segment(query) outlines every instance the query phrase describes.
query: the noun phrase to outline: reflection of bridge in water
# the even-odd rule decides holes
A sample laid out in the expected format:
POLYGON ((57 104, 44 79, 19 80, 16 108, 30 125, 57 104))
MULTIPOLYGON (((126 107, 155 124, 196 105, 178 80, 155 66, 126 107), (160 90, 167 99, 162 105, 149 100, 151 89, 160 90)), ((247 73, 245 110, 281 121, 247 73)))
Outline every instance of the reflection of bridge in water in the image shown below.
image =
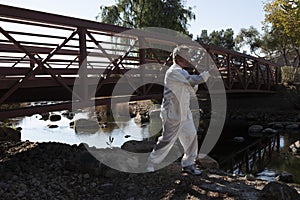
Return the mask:
MULTIPOLYGON (((142 33, 137 31, 132 35, 120 34, 130 29, 100 23, 13 7, 0 5, 0 19, 1 23, 0 32, 0 104, 19 102, 54 101, 61 103, 10 110, 4 110, 0 111, 1 118, 6 118, 64 109, 71 109, 73 93, 77 101, 91 101, 92 97, 96 96, 95 104, 105 104, 110 102, 110 98, 117 98, 121 101, 125 99, 123 95, 131 95, 131 100, 138 100, 162 97, 162 86, 158 84, 151 84, 157 80, 162 80, 166 66, 170 64, 170 52, 178 43, 175 37, 166 37, 156 33, 142 33), (130 75, 126 76, 127 81, 122 78, 122 84, 132 88, 136 82, 148 83, 129 94, 125 92, 117 97, 111 97, 114 86, 125 73, 130 71, 130 75), (78 93, 74 92, 72 87, 77 84, 83 86, 78 93), (159 50, 155 47, 163 46, 171 50, 168 52, 159 50)), ((219 69, 227 93, 272 93, 277 83, 277 66, 265 60, 214 46, 201 45, 205 48, 196 51, 195 63, 200 63, 200 67, 208 66, 213 61, 219 69), (204 50, 208 52, 211 58, 201 56, 204 50)), ((207 90, 205 83, 199 90, 207 90)))
POLYGON ((238 144, 233 150, 229 156, 224 156, 224 149, 219 149, 220 158, 218 160, 222 168, 233 173, 238 174, 243 174, 256 173, 264 169, 267 163, 272 159, 272 155, 274 151, 280 152, 280 133, 275 134, 265 135, 258 139, 252 141, 248 141, 248 145, 243 144, 239 146, 238 144))

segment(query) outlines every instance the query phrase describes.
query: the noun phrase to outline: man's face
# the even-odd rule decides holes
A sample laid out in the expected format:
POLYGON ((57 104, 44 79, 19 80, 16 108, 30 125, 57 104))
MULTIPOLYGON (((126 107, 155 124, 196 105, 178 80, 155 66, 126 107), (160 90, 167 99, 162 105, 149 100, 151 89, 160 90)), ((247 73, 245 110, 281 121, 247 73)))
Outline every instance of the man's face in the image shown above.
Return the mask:
POLYGON ((189 66, 189 62, 190 56, 188 51, 183 51, 180 55, 178 59, 178 64, 183 68, 187 68, 189 66))

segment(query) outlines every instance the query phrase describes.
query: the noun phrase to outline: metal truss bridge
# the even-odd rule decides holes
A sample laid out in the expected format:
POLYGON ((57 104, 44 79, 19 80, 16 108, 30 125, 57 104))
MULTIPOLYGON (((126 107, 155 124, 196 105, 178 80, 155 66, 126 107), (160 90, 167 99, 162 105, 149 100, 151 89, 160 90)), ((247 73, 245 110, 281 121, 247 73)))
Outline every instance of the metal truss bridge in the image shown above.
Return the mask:
MULTIPOLYGON (((55 102, 50 104, 13 109, 0 109, 0 119, 72 108, 72 103, 85 102, 92 102, 97 105, 108 104, 113 97, 121 102, 129 96, 131 101, 155 98, 162 98, 163 85, 161 84, 166 70, 172 62, 170 53, 175 46, 183 43, 189 45, 196 54, 192 61, 198 72, 206 70, 208 66, 215 65, 219 71, 219 76, 223 81, 227 93, 271 93, 275 91, 275 87, 278 83, 277 68, 275 64, 263 59, 218 47, 201 44, 170 34, 153 31, 133 30, 122 27, 58 15, 3 5, 0 6, 0 106, 12 103, 35 102, 55 102), (129 89, 117 94, 113 93, 117 84, 129 89)), ((204 83, 197 92, 204 92, 208 90, 204 83)), ((191 73, 196 71, 191 68, 191 73)))

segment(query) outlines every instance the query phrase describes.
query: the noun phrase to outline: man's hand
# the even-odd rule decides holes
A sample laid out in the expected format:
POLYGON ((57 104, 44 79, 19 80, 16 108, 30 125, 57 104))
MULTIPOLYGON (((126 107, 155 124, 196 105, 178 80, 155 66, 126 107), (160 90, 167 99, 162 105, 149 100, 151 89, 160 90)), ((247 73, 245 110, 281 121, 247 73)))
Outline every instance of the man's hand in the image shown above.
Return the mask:
POLYGON ((210 74, 208 71, 205 71, 200 74, 200 75, 203 79, 205 82, 206 82, 211 75, 210 74))

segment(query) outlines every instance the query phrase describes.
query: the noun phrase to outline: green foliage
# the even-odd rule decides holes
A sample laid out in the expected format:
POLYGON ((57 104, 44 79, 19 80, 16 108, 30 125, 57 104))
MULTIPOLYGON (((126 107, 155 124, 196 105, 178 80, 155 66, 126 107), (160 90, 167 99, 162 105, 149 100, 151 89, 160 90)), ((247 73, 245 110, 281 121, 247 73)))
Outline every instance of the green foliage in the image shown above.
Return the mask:
POLYGON ((170 29, 178 31, 187 34, 188 20, 195 20, 195 15, 192 11, 191 7, 186 8, 181 0, 118 0, 115 5, 109 6, 100 6, 100 12, 97 18, 100 18, 101 22, 107 23, 109 24, 118 25, 130 28, 155 27, 161 27, 170 29))
POLYGON ((283 66, 282 68, 281 66, 282 82, 289 83, 293 83, 294 81, 294 68, 290 66, 283 66))
POLYGON ((234 50, 235 48, 234 36, 234 32, 233 29, 229 28, 224 31, 223 29, 220 31, 214 31, 208 35, 207 30, 202 30, 201 35, 197 37, 197 41, 207 44, 219 46, 229 49, 234 50))
POLYGON ((261 35, 257 29, 252 26, 250 26, 249 29, 243 28, 241 29, 239 34, 236 36, 235 41, 236 44, 238 49, 242 48, 244 46, 249 46, 250 48, 251 53, 258 55, 256 52, 262 48, 263 42, 261 39, 262 36, 261 35))
POLYGON ((300 36, 300 2, 297 0, 273 0, 266 3, 264 8, 266 13, 265 18, 265 30, 269 35, 270 43, 273 48, 276 41, 277 47, 279 55, 284 57, 285 65, 291 65, 299 69, 300 61, 300 36))

